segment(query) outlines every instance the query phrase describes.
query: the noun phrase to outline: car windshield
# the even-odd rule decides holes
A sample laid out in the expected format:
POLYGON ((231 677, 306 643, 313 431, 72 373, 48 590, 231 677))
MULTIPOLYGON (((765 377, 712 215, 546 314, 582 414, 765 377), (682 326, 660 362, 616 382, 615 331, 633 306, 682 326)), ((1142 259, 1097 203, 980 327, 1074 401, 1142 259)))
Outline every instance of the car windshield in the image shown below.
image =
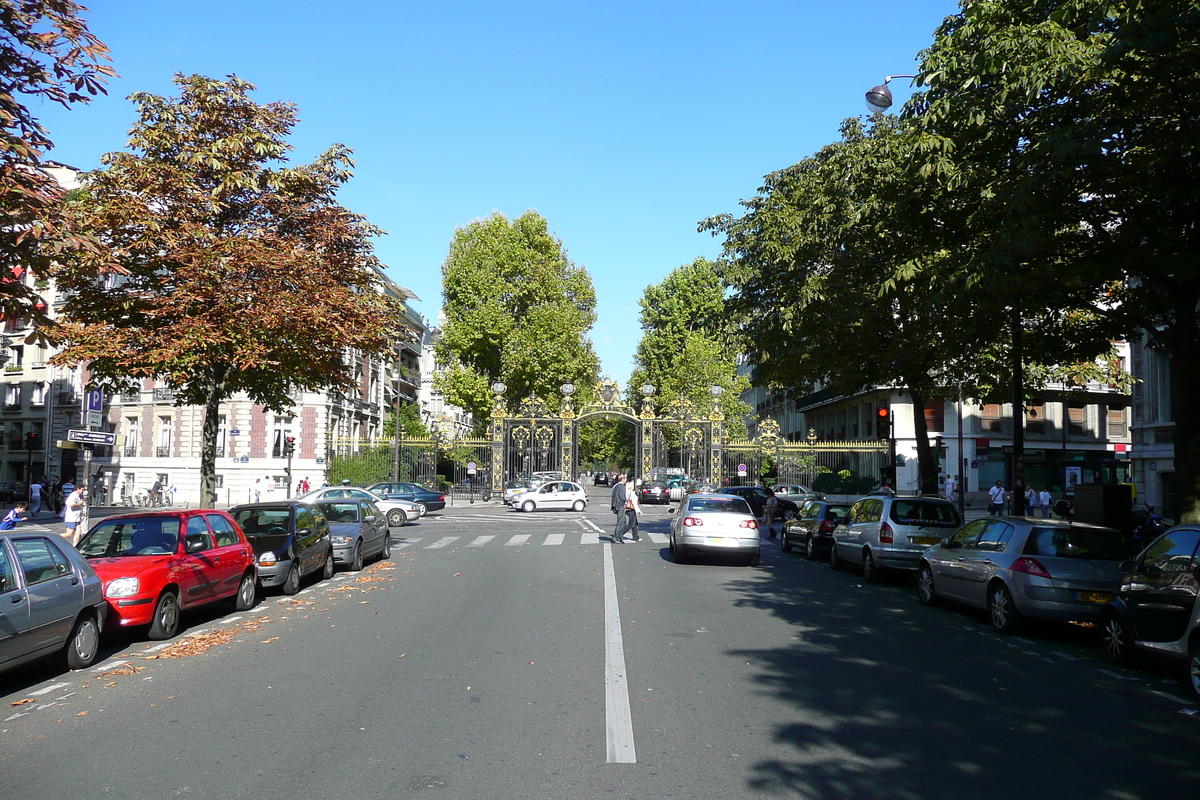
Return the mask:
POLYGON ((178 518, 170 517, 132 518, 101 520, 81 542, 78 549, 87 558, 99 558, 172 554, 177 552, 180 532, 180 522, 178 518))
POLYGON ((320 503, 319 507, 330 523, 355 523, 360 522, 359 515, 360 511, 360 507, 358 503, 347 503, 332 502, 328 503, 320 503))
POLYGON ((247 536, 251 537, 275 535, 284 535, 288 533, 291 514, 290 508, 253 508, 235 510, 232 515, 247 536))
POLYGON ((894 523, 905 525, 915 525, 927 527, 938 527, 955 528, 962 524, 957 511, 951 503, 938 503, 919 500, 898 500, 892 505, 891 518, 894 523))
POLYGON ((731 513, 749 515, 750 510, 745 500, 734 496, 725 498, 709 497, 690 499, 687 508, 688 512, 702 512, 731 513))
POLYGON ((1115 529, 1071 527, 1067 528, 1053 527, 1034 527, 1031 531, 1025 550, 1026 554, 1053 557, 1089 559, 1111 561, 1122 561, 1128 558, 1128 548, 1120 534, 1115 529))

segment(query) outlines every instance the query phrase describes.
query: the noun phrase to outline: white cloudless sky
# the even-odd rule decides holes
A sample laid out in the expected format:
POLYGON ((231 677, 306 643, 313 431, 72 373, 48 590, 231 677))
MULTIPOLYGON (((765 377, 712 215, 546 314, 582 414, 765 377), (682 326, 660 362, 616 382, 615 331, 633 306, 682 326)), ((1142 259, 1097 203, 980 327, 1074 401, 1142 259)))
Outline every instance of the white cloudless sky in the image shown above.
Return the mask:
MULTIPOLYGON (((33 108, 57 145, 50 158, 83 169, 98 169, 102 153, 123 149, 135 110, 126 98, 137 90, 174 96, 173 74, 235 75, 256 85, 255 100, 293 102, 301 120, 292 138, 294 161, 308 161, 335 141, 353 147, 358 168, 339 200, 388 232, 376 245, 390 277, 420 296, 414 307, 435 324, 441 303, 441 268, 456 228, 497 211, 512 218, 532 208, 545 217, 573 261, 588 268, 598 295, 598 322, 590 333, 605 372, 624 383, 641 333, 637 302, 646 287, 699 256, 718 257, 722 242, 696 228, 706 216, 738 212, 740 200, 753 196, 767 173, 790 165, 837 139, 841 120, 865 113, 864 92, 890 74, 911 73, 942 19, 958 10, 954 0, 915 0, 627 2, 623 0, 558 2, 372 2, 365 0, 86 0, 90 30, 109 46, 119 78, 109 82, 107 96, 65 112, 48 105, 33 108)), ((909 80, 892 81, 898 105, 909 95, 909 80)))

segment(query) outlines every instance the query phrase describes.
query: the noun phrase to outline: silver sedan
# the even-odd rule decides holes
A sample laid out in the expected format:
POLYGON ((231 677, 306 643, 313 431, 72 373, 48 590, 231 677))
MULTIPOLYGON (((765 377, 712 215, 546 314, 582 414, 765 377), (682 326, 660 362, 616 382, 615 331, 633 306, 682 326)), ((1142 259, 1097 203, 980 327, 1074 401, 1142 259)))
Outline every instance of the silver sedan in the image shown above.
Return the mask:
POLYGON ((1130 557, 1127 545, 1117 530, 1084 524, 1038 518, 996 516, 969 522, 941 543, 923 552, 918 565, 918 597, 922 603, 933 604, 943 597, 987 610, 992 626, 1001 633, 1016 633, 1025 617, 1059 620, 1098 621, 1122 578, 1121 563, 1130 557))
POLYGON ((670 508, 667 512, 674 515, 670 528, 669 548, 676 563, 684 563, 694 555, 705 554, 738 555, 747 558, 750 566, 758 566, 761 558, 761 545, 758 524, 746 500, 735 495, 719 494, 694 494, 686 497, 679 508, 670 508))

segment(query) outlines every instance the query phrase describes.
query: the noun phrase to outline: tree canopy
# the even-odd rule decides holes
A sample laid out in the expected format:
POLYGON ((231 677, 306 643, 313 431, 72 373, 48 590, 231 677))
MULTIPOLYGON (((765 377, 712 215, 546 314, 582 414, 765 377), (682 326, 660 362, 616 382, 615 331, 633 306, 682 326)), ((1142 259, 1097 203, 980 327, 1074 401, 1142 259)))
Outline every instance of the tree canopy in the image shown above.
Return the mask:
MULTIPOLYGON (((29 104, 53 103, 66 107, 86 102, 104 90, 104 80, 116 74, 109 65, 108 48, 90 33, 82 16, 86 9, 71 0, 0 0, 0 261, 7 269, 18 265, 43 276, 55 255, 65 249, 92 246, 86 231, 76 232, 65 225, 59 213, 60 185, 41 169, 46 151, 52 147, 50 135, 29 109, 29 104)), ((48 320, 35 295, 24 283, 6 279, 0 282, 0 313, 9 318, 28 318, 40 323, 48 320)))
POLYGON ((561 242, 550 233, 547 220, 531 210, 512 220, 499 213, 458 228, 443 267, 443 335, 435 346, 439 362, 445 366, 437 382, 449 402, 471 412, 478 426, 486 425, 491 413, 491 385, 498 380, 507 385, 506 398, 510 406, 535 393, 555 407, 563 384, 572 383, 578 388, 577 405, 587 401, 594 392, 599 363, 587 334, 595 321, 595 293, 588 271, 570 261, 561 242))
POLYGON ((73 253, 51 272, 67 300, 50 337, 63 347, 53 362, 65 365, 85 361, 93 381, 120 385, 132 378, 152 377, 174 388, 179 403, 205 406, 202 465, 202 498, 214 499, 217 411, 221 401, 240 391, 267 408, 283 411, 291 407, 291 390, 354 389, 346 352, 386 353, 400 335, 401 306, 382 292, 381 273, 370 239, 381 231, 335 201, 336 190, 351 177, 350 150, 337 144, 309 164, 286 166, 287 137, 297 121, 294 107, 283 103, 258 104, 248 95, 255 87, 233 76, 224 81, 182 74, 174 79, 182 94, 174 99, 139 92, 131 96, 139 116, 130 133, 129 150, 104 155, 104 168, 84 175, 83 190, 66 202, 65 215, 75 226, 95 232, 103 248, 73 253))

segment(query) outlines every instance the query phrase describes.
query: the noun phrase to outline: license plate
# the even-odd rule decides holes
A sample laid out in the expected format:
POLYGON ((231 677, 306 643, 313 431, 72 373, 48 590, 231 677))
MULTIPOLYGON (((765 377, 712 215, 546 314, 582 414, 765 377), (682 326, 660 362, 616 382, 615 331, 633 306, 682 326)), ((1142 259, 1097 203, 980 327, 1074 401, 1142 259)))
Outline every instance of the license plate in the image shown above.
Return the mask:
POLYGON ((1078 599, 1083 602, 1089 602, 1104 603, 1109 601, 1112 597, 1111 593, 1089 592, 1078 592, 1078 599))
POLYGON ((931 536, 909 536, 909 541, 914 544, 927 545, 932 545, 940 543, 942 541, 941 537, 931 536))
POLYGON ((706 543, 712 545, 735 545, 737 540, 724 537, 706 537, 706 543))

